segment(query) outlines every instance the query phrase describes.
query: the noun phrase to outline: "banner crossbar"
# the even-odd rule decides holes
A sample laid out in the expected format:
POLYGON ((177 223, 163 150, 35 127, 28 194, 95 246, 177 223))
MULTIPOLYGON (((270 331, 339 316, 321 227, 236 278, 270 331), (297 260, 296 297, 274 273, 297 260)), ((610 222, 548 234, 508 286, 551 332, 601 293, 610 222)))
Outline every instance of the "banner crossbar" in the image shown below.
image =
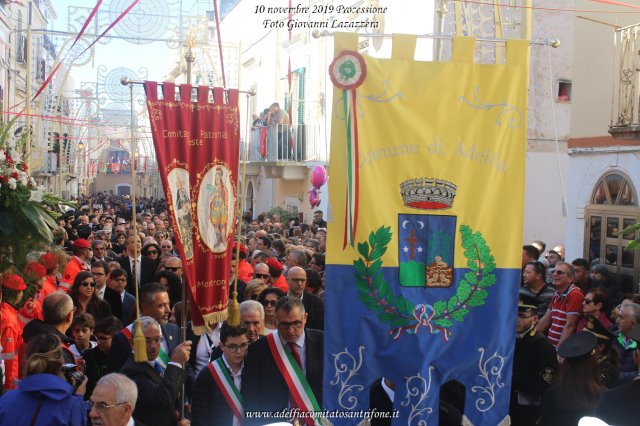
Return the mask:
MULTIPOLYGON (((133 80, 125 76, 120 79, 121 84, 125 86, 130 85, 144 85, 144 81, 137 80, 133 80)), ((238 92, 252 96, 255 96, 256 93, 253 91, 238 90, 238 92)), ((212 90, 215 88, 212 86, 205 86, 212 90)), ((163 85, 165 82, 158 82, 157 85, 163 85)), ((193 86, 193 89, 196 89, 198 87, 204 87, 202 86, 193 86)), ((223 89, 228 93, 231 89, 223 89)), ((176 83, 176 87, 180 86, 176 83)))

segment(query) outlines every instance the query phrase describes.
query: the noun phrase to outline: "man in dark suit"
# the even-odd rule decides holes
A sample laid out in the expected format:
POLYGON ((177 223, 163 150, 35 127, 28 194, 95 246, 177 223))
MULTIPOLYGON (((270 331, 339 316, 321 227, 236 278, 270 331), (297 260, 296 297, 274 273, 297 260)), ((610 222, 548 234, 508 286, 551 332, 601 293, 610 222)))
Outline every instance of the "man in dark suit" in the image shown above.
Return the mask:
MULTIPOLYGON (((168 322, 170 312, 168 295, 164 286, 156 283, 152 283, 140 288, 139 292, 140 300, 140 309, 142 315, 149 316, 156 320, 160 325, 163 338, 162 347, 163 356, 170 357, 173 351, 178 345, 180 341, 180 334, 178 326, 168 322)), ((107 372, 115 372, 119 371, 131 354, 132 348, 132 325, 130 325, 114 336, 109 354, 107 366, 107 372)))
POLYGON ((228 369, 234 387, 239 391, 242 387, 242 373, 245 355, 249 346, 249 341, 247 335, 247 329, 243 326, 231 326, 224 322, 221 328, 220 335, 222 356, 208 364, 208 368, 203 368, 198 375, 192 395, 192 426, 232 426, 234 415, 233 407, 228 403, 223 391, 218 384, 218 380, 225 380, 219 373, 223 367, 228 369))
MULTIPOLYGON (((640 405, 637 404, 640 400, 640 373, 632 382, 607 390, 603 393, 600 401, 596 409, 595 417, 599 418, 608 424, 620 426, 636 425, 640 416, 640 405)), ((628 334, 631 339, 640 344, 640 325, 635 325, 628 334)), ((633 356, 636 364, 640 366, 640 350, 636 349, 633 356)))
POLYGON ((156 266, 153 260, 146 257, 141 256, 141 252, 142 246, 140 236, 130 236, 127 240, 127 252, 128 256, 117 259, 123 269, 124 269, 127 275, 127 291, 131 294, 135 294, 135 277, 133 277, 132 273, 134 261, 135 260, 138 278, 138 286, 142 286, 146 284, 154 281, 156 270, 156 266), (137 259, 134 260, 134 252, 137 253, 137 259))
POLYGON ((322 300, 313 294, 304 291, 306 285, 307 277, 306 271, 300 267, 294 266, 288 270, 286 281, 289 289, 288 294, 289 297, 294 297, 302 300, 305 308, 305 312, 308 314, 307 327, 312 329, 323 330, 324 328, 324 308, 322 300))
POLYGON ((107 301, 111 307, 112 314, 122 321, 123 325, 128 325, 130 322, 130 315, 135 306, 135 297, 125 290, 127 282, 126 272, 122 269, 115 269, 110 272, 104 292, 103 300, 107 301))
MULTIPOLYGON (((147 425, 162 426, 175 426, 179 419, 175 416, 179 410, 179 395, 186 378, 186 372, 183 365, 189 358, 191 347, 191 341, 185 341, 176 347, 166 365, 160 360, 161 354, 161 345, 163 338, 159 324, 152 317, 141 317, 139 322, 146 341, 147 362, 134 362, 133 355, 129 358, 121 370, 121 374, 125 375, 136 383, 138 390, 138 399, 133 414, 134 418, 147 425)), ((136 331, 134 326, 132 333, 136 331)))
POLYGON ((91 258, 89 263, 92 265, 98 261, 102 261, 108 263, 114 259, 108 256, 107 255, 107 247, 105 242, 101 240, 95 239, 92 245, 93 257, 91 258))
MULTIPOLYGON (((245 411, 263 411, 276 412, 289 408, 290 396, 290 390, 281 372, 276 363, 276 355, 270 349, 269 340, 279 341, 284 348, 300 360, 300 365, 318 404, 322 407, 323 346, 323 332, 318 330, 306 329, 307 317, 302 301, 294 297, 284 297, 276 304, 276 317, 277 331, 253 343, 245 361, 242 386, 242 392, 245 411)), ((245 424, 263 424, 271 422, 264 418, 258 419, 245 419, 245 424)))

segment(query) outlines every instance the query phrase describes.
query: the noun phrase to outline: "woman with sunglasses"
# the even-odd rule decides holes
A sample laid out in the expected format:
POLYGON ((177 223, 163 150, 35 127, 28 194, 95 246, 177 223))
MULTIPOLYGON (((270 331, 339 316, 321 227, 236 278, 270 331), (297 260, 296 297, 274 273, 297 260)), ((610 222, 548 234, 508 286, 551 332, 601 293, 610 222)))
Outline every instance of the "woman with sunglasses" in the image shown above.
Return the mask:
POLYGON ((82 271, 76 277, 70 291, 70 295, 76 308, 76 314, 83 313, 88 313, 92 315, 96 322, 113 314, 112 313, 109 303, 99 298, 96 293, 96 284, 93 276, 90 272, 82 271))
POLYGON ((284 294, 281 290, 275 287, 269 287, 262 292, 258 298, 258 301, 263 305, 265 314, 264 321, 264 335, 273 333, 276 329, 276 325, 275 306, 277 302, 284 294))
POLYGON ((605 313, 604 308, 607 304, 608 300, 608 296, 603 288, 591 288, 586 294, 582 303, 583 309, 583 317, 578 323, 576 330, 581 331, 585 328, 590 319, 599 321, 605 328, 610 329, 612 324, 605 313))
POLYGON ((142 247, 141 254, 146 257, 150 259, 154 262, 154 268, 157 269, 160 261, 160 254, 161 252, 160 247, 157 243, 153 242, 149 242, 142 247))

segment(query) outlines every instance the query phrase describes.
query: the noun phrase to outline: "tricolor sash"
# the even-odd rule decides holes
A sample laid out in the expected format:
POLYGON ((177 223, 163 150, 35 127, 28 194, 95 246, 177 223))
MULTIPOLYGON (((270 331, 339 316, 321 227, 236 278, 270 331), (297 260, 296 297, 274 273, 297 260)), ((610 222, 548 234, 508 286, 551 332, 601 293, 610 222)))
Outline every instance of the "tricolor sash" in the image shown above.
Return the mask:
MULTIPOLYGON (((278 367, 290 391, 291 397, 297 406, 301 411, 312 412, 321 412, 320 407, 306 378, 301 368, 291 353, 282 344, 278 331, 266 336, 267 341, 271 352, 278 367)), ((315 424, 320 424, 320 418, 313 418, 315 424)))
MULTIPOLYGON (((170 358, 162 346, 161 347, 158 356, 157 360, 165 370, 167 368, 170 358)), ((121 330, 121 332, 127 339, 129 343, 133 349, 133 341, 132 330, 133 324, 131 324, 121 330)))
POLYGON ((233 380, 221 356, 216 360, 209 363, 208 368, 227 403, 233 412, 238 422, 242 423, 244 416, 244 411, 242 405, 242 397, 233 380))
POLYGON ((133 324, 131 324, 121 330, 121 332, 126 338, 130 344, 131 346, 133 342, 132 339, 132 330, 133 324))

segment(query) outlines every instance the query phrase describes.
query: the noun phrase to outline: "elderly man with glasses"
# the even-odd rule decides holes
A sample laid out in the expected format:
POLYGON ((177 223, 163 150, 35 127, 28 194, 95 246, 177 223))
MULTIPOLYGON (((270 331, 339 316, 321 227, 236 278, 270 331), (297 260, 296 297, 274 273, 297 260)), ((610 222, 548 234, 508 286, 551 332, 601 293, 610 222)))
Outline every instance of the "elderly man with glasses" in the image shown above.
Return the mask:
POLYGON ((89 417, 93 426, 114 426, 135 425, 136 423, 132 418, 132 413, 135 408, 138 394, 137 386, 132 380, 121 374, 113 373, 105 376, 100 379, 91 395, 91 409, 89 413, 89 417))
MULTIPOLYGON (((275 413, 290 408, 302 411, 313 411, 315 403, 309 406, 308 401, 322 402, 323 350, 323 331, 306 329, 307 315, 302 301, 295 297, 284 297, 276 304, 276 320, 277 330, 252 344, 245 363, 242 387, 243 405, 245 411, 259 411, 275 413), (293 367, 294 361, 298 368, 293 367), (299 396, 304 395, 304 400, 299 396)), ((245 424, 266 424, 277 420, 262 418, 245 418, 245 424)))
POLYGON ((583 291, 573 283, 575 275, 575 271, 573 265, 565 262, 558 262, 552 272, 552 284, 556 291, 551 300, 546 313, 539 322, 537 326, 537 331, 542 332, 548 331, 548 339, 556 348, 567 338, 576 332, 577 324, 582 314, 582 304, 584 297, 583 291))
POLYGON ((132 331, 133 336, 136 332, 136 328, 139 324, 145 338, 147 358, 146 362, 135 362, 132 354, 122 368, 121 373, 133 380, 136 384, 138 389, 138 400, 133 414, 135 418, 146 425, 163 426, 175 426, 179 420, 177 414, 179 410, 179 394, 187 376, 183 365, 188 361, 192 343, 188 340, 180 344, 173 350, 167 363, 159 361, 164 338, 161 332, 160 325, 156 320, 150 317, 142 316, 139 322, 135 322, 132 331))

